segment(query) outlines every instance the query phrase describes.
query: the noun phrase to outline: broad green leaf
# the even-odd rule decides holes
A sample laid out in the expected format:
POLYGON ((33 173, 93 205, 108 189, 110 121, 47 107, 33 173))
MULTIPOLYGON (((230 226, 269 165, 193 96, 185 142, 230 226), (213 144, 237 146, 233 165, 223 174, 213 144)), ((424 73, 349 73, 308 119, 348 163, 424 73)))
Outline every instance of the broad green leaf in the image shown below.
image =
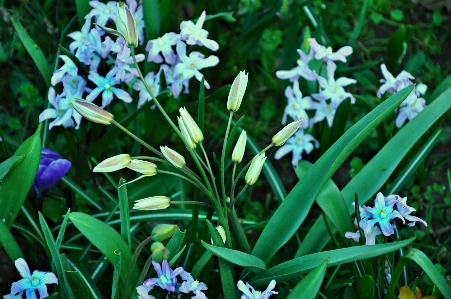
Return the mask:
POLYGON ((260 273, 264 270, 266 270, 266 266, 264 262, 260 259, 252 255, 244 253, 240 251, 235 250, 222 247, 213 246, 201 240, 202 245, 208 250, 219 257, 239 266, 247 267, 255 273, 260 273))
POLYGON ((214 254, 210 251, 206 250, 202 255, 197 261, 192 270, 191 273, 194 278, 194 279, 198 279, 199 276, 201 272, 205 265, 206 265, 213 255, 214 254))
POLYGON ((3 247, 7 254, 13 262, 19 258, 24 258, 24 256, 18 244, 7 225, 0 219, 0 246, 4 246, 3 247))
MULTIPOLYGON (((442 115, 451 108, 451 101, 448 100, 451 96, 451 87, 441 95, 412 120, 403 127, 349 183, 342 189, 342 193, 348 208, 349 213, 353 213, 355 209, 351 206, 356 192, 358 196, 360 204, 364 204, 380 190, 389 178, 401 161, 418 141, 442 115)), ((296 255, 299 256, 320 251, 327 244, 330 239, 325 233, 327 230, 322 217, 317 220, 304 239, 296 255), (324 236, 319 241, 317 237, 319 235, 324 236)), ((426 143, 430 144, 432 139, 426 143)))
POLYGON ((21 164, 7 174, 0 183, 0 219, 5 219, 6 226, 11 227, 31 187, 37 172, 41 155, 41 142, 40 133, 42 128, 42 124, 40 124, 35 134, 24 141, 19 147, 14 154, 14 156, 20 156, 25 155, 25 157, 21 164))
MULTIPOLYGON (((317 196, 316 201, 321 208, 328 217, 339 231, 340 235, 344 236, 346 232, 355 230, 349 217, 345 216, 349 214, 347 207, 345 203, 342 195, 339 189, 330 178, 321 191, 317 196)), ((300 181, 303 179, 313 164, 307 161, 299 160, 298 166, 295 171, 300 181)))
POLYGON ((405 47, 407 47, 406 38, 406 27, 402 24, 398 29, 390 38, 387 45, 387 50, 385 59, 385 63, 389 72, 393 74, 398 74, 398 66, 400 63, 402 58, 405 53, 405 47))
POLYGON ((409 59, 405 66, 405 71, 409 72, 413 76, 417 76, 418 73, 422 71, 422 68, 424 63, 426 59, 426 54, 422 51, 418 51, 409 59))
POLYGON ((118 185, 118 193, 120 213, 121 227, 121 235, 123 239, 128 245, 129 249, 131 249, 131 244, 130 225, 129 202, 127 194, 127 187, 125 179, 121 178, 118 185))
POLYGON ((79 27, 81 28, 84 24, 86 20, 85 17, 91 10, 92 9, 90 5, 88 0, 74 0, 75 4, 78 18, 79 27))
POLYGON ((227 22, 234 22, 237 20, 233 17, 233 13, 235 12, 222 12, 214 15, 207 15, 205 20, 208 21, 215 19, 215 18, 219 18, 227 22))
POLYGON ((440 95, 451 87, 451 75, 450 75, 444 79, 439 85, 432 93, 427 99, 427 104, 428 104, 433 101, 440 96, 440 95))
MULTIPOLYGON (((118 250, 121 254, 121 277, 124 281, 127 279, 128 267, 132 259, 132 254, 128 246, 117 231, 103 222, 89 215, 78 212, 72 212, 69 217, 70 219, 80 232, 96 247, 104 254, 113 265, 115 261, 115 250, 118 250)), ((139 275, 134 271, 132 271, 129 288, 135 285, 139 275)))
POLYGON ((25 156, 26 155, 22 155, 18 156, 13 156, 9 158, 1 163, 0 164, 0 182, 6 176, 8 172, 13 170, 24 160, 25 156))
POLYGON ((370 275, 364 275, 358 280, 357 285, 357 290, 358 298, 361 299, 372 299, 374 298, 375 290, 375 283, 373 277, 370 275))
POLYGON ((160 9, 158 0, 143 0, 142 4, 143 10, 144 21, 146 30, 145 29, 146 35, 146 40, 152 40, 158 38, 160 35, 160 9))
POLYGON ((324 279, 325 274, 328 262, 328 259, 327 259, 315 268, 299 282, 296 286, 290 293, 287 299, 295 299, 299 298, 308 299, 314 299, 316 296, 324 279))
POLYGON ((357 246, 316 253, 296 258, 280 264, 256 276, 249 281, 255 287, 262 287, 266 285, 272 280, 274 279, 278 282, 282 282, 291 279, 308 272, 329 257, 328 267, 365 259, 389 253, 409 245, 414 241, 414 238, 406 240, 383 244, 357 246))
POLYGON ((413 85, 402 90, 379 105, 342 135, 329 149, 312 167, 308 172, 305 179, 297 183, 281 204, 272 217, 263 231, 254 248, 252 254, 260 258, 265 261, 269 260, 293 235, 305 219, 313 203, 323 187, 339 167, 345 160, 373 129, 387 117, 392 114, 394 110, 410 93, 413 89, 413 85))
POLYGON ((183 244, 186 234, 185 232, 180 231, 180 229, 177 229, 166 246, 166 248, 169 252, 169 256, 170 258, 174 258, 179 252, 183 244))
POLYGON ((46 84, 48 88, 52 85, 50 81, 52 74, 51 69, 46 57, 45 56, 42 51, 36 43, 21 24, 16 18, 11 16, 11 21, 15 29, 17 34, 24 46, 27 51, 30 55, 43 78, 46 84))
POLYGON ((92 279, 91 276, 83 266, 78 260, 78 259, 70 255, 67 255, 66 258, 67 261, 70 265, 80 276, 81 280, 83 280, 86 289, 85 291, 90 293, 90 297, 86 297, 89 298, 102 299, 102 297, 95 283, 92 279))

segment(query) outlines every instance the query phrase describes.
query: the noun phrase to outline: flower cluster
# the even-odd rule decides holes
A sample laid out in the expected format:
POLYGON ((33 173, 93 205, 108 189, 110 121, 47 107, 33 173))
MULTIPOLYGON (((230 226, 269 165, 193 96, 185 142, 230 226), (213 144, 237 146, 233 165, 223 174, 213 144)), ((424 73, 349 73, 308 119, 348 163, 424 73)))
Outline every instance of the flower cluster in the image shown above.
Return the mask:
MULTIPOLYGON (((60 55, 63 65, 52 74, 51 83, 54 87, 62 82, 62 93, 57 94, 55 87, 50 88, 48 98, 52 108, 45 109, 39 116, 40 122, 49 119, 53 119, 48 128, 59 126, 79 128, 81 116, 73 107, 73 100, 86 98, 87 102, 92 102, 101 98, 101 108, 108 106, 115 97, 127 103, 133 102, 130 94, 118 86, 122 84, 130 85, 135 90, 139 92, 138 108, 151 98, 142 81, 137 79, 138 71, 135 67, 130 47, 144 44, 144 27, 142 3, 135 0, 126 0, 127 5, 112 0, 106 4, 96 0, 88 2, 93 9, 85 16, 86 21, 81 30, 67 34, 73 40, 69 46, 69 50, 79 61, 85 70, 80 70, 76 63, 68 55, 60 55), (109 21, 117 23, 117 31, 104 27, 109 21), (125 33, 126 29, 136 33, 139 42, 125 33), (120 35, 113 39, 104 32, 120 35), (97 26, 93 26, 93 20, 97 26)), ((206 18, 205 10, 195 24, 191 21, 183 21, 180 25, 180 34, 170 32, 154 40, 149 40, 146 49, 148 56, 148 61, 161 64, 157 73, 149 72, 144 78, 155 96, 161 91, 160 84, 160 75, 163 71, 168 88, 176 99, 180 94, 183 88, 187 94, 190 79, 194 77, 198 80, 202 80, 201 69, 214 66, 219 62, 218 58, 212 55, 206 58, 202 53, 194 51, 188 54, 186 45, 192 45, 203 46, 211 50, 215 51, 220 47, 216 42, 208 38, 208 32, 202 28, 206 18)), ((144 54, 136 54, 136 62, 141 62, 146 58, 144 54)), ((205 86, 209 89, 209 84, 205 80, 205 86)))
MULTIPOLYGON (((427 88, 426 84, 418 84, 405 100, 401 104, 398 108, 396 121, 395 123, 398 128, 402 126, 408 118, 409 121, 412 119, 425 108, 425 99, 419 97, 426 92, 427 88)), ((377 92, 377 96, 380 98, 382 94, 389 94, 391 95, 396 93, 402 89, 413 84, 412 80, 415 78, 411 74, 404 70, 395 77, 388 71, 386 66, 382 64, 381 69, 384 79, 379 80, 382 84, 377 92)))
POLYGON ((173 270, 169 267, 167 260, 163 260, 161 265, 155 262, 152 263, 157 274, 157 278, 150 278, 145 280, 143 284, 137 287, 137 294, 143 299, 154 299, 155 297, 148 294, 155 286, 172 293, 183 293, 187 294, 192 293, 196 296, 190 297, 193 299, 208 299, 202 291, 209 289, 205 283, 194 280, 191 274, 187 272, 181 267, 179 267, 173 270), (182 279, 182 283, 178 283, 178 278, 182 279))
POLYGON ((285 93, 288 103, 284 110, 282 120, 282 124, 286 124, 288 116, 294 120, 303 119, 300 129, 297 134, 288 140, 286 145, 280 148, 275 154, 275 158, 279 159, 290 152, 293 152, 292 164, 296 166, 298 162, 302 157, 302 153, 310 154, 314 147, 319 147, 318 141, 310 134, 304 133, 304 130, 311 130, 315 124, 325 119, 331 128, 337 107, 348 97, 353 104, 355 100, 351 93, 345 91, 344 87, 356 83, 356 80, 343 77, 335 79, 336 65, 334 61, 339 61, 346 62, 346 57, 352 54, 352 48, 348 46, 341 48, 337 52, 333 52, 331 47, 327 48, 321 45, 313 38, 308 38, 310 49, 308 55, 301 50, 297 50, 301 58, 297 61, 297 66, 290 70, 281 70, 276 72, 276 76, 280 79, 288 79, 293 85, 286 88, 285 93), (317 93, 312 94, 312 97, 303 95, 299 87, 299 78, 309 81, 316 81, 319 89, 317 93), (321 76, 316 71, 311 69, 309 63, 315 60, 321 61, 319 72, 320 73, 325 64, 327 73, 327 79, 321 76), (310 118, 307 112, 312 110, 310 118))
POLYGON ((244 284, 244 282, 240 280, 237 284, 237 288, 244 293, 240 298, 242 299, 267 299, 273 294, 277 294, 279 293, 272 290, 275 288, 276 282, 275 280, 272 280, 269 284, 266 290, 262 292, 261 291, 257 291, 248 283, 244 284))
MULTIPOLYGON (((420 218, 410 215, 410 213, 416 210, 406 204, 407 197, 402 198, 397 195, 393 195, 385 196, 379 192, 376 197, 374 207, 368 207, 364 205, 359 207, 360 217, 359 227, 361 228, 366 239, 366 245, 374 245, 377 235, 389 236, 393 234, 396 227, 393 219, 398 218, 402 220, 404 225, 407 220, 409 226, 414 226, 416 222, 421 222, 427 226, 427 223, 420 218)), ((361 233, 358 231, 355 233, 347 232, 345 235, 346 238, 351 238, 358 242, 361 233)))

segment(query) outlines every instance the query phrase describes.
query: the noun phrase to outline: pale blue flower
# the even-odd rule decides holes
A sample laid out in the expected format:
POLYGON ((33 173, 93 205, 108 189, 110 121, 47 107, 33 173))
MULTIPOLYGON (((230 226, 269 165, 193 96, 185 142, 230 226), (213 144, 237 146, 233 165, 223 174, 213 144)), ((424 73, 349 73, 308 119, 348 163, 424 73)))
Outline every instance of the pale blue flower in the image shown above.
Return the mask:
POLYGON ((412 227, 413 226, 414 226, 416 222, 420 222, 427 226, 427 223, 423 220, 418 217, 410 215, 411 212, 416 211, 415 209, 407 205, 406 200, 407 202, 407 197, 402 198, 398 196, 398 200, 396 204, 396 209, 398 210, 402 217, 408 221, 412 221, 411 222, 407 224, 412 227))
MULTIPOLYGON (((114 64, 114 66, 111 72, 114 73, 115 83, 118 84, 121 82, 128 82, 132 80, 135 76, 139 76, 137 69, 133 68, 129 65, 135 65, 132 57, 130 48, 124 45, 122 49, 119 53, 118 51, 114 64)), ((146 57, 142 54, 136 54, 135 57, 137 62, 143 61, 146 57)))
POLYGON ((157 285, 161 288, 170 292, 175 292, 177 285, 177 277, 178 273, 173 271, 169 266, 167 260, 163 260, 162 265, 152 261, 153 266, 157 273, 157 278, 151 278, 144 281, 143 285, 148 288, 152 288, 157 285))
POLYGON ((313 57, 314 53, 312 49, 310 51, 308 55, 307 55, 302 51, 298 49, 298 54, 300 55, 300 59, 296 60, 298 65, 294 68, 290 70, 281 70, 276 72, 276 76, 280 79, 289 79, 290 82, 295 82, 301 77, 307 80, 311 81, 316 80, 315 72, 311 70, 308 64, 313 57))
POLYGON ((326 47, 322 45, 318 44, 318 43, 315 38, 309 38, 308 41, 312 50, 315 52, 315 59, 322 60, 325 62, 332 61, 340 61, 345 62, 347 61, 346 56, 348 56, 353 53, 353 51, 352 47, 348 46, 343 47, 338 50, 337 52, 333 52, 332 48, 330 47, 326 47))
POLYGON ((105 26, 108 21, 110 19, 114 21, 115 19, 116 12, 117 6, 117 2, 115 1, 111 1, 106 4, 103 3, 99 1, 90 1, 89 3, 93 8, 85 17, 86 21, 92 18, 93 17, 95 17, 95 22, 96 24, 101 26, 105 26))
POLYGON ((310 96, 303 97, 302 93, 299 88, 299 82, 294 80, 293 87, 288 86, 285 91, 285 95, 288 100, 288 104, 285 108, 284 113, 282 119, 282 124, 286 124, 287 120, 287 116, 289 116, 294 120, 301 119, 303 120, 300 126, 301 129, 306 129, 309 125, 309 117, 305 110, 315 109, 315 105, 312 100, 310 96))
POLYGON ((22 293, 21 291, 18 295, 14 295, 10 294, 6 295, 3 296, 3 299, 22 299, 22 293))
POLYGON ((144 284, 139 286, 136 289, 138 294, 141 299, 155 299, 155 297, 151 295, 148 294, 149 291, 153 289, 153 286, 148 287, 144 284))
POLYGON ((310 134, 304 134, 304 130, 300 129, 296 133, 293 137, 288 138, 287 142, 278 149, 275 154, 275 159, 279 159, 281 158, 290 152, 292 152, 292 165, 297 167, 298 161, 302 159, 302 155, 304 152, 308 154, 315 148, 313 147, 319 148, 319 142, 310 134))
POLYGON ((369 219, 367 224, 367 228, 365 232, 369 231, 372 227, 376 225, 380 228, 382 233, 386 236, 394 235, 393 219, 397 218, 401 219, 404 224, 404 219, 400 213, 396 210, 394 210, 394 205, 390 202, 386 205, 385 198, 381 192, 376 195, 375 204, 373 208, 365 207, 365 212, 369 215, 369 219))
POLYGON ((116 83, 114 78, 115 74, 116 76, 114 68, 108 72, 105 78, 100 76, 99 73, 91 72, 88 78, 98 86, 86 97, 86 100, 90 102, 94 101, 97 96, 102 92, 102 108, 110 104, 113 99, 113 94, 120 99, 127 103, 133 102, 131 96, 125 91, 121 89, 114 87, 116 83))
POLYGON ((208 299, 205 294, 201 291, 200 290, 196 290, 195 294, 196 295, 190 298, 192 299, 208 299))
POLYGON ((422 111, 423 111, 426 106, 426 102, 424 98, 419 98, 414 89, 405 100, 401 104, 398 108, 400 112, 397 112, 397 116, 395 124, 398 128, 402 126, 407 119, 411 120, 422 111))
POLYGON ((48 297, 48 294, 46 284, 51 284, 55 283, 58 284, 58 280, 54 273, 48 272, 44 272, 36 270, 31 274, 28 266, 25 260, 20 258, 15 261, 15 265, 20 274, 24 278, 16 282, 14 282, 11 287, 11 295, 16 295, 17 293, 25 291, 26 297, 28 299, 37 299, 36 292, 34 291, 38 291, 40 299, 48 297))
POLYGON ((239 280, 237 284, 237 288, 244 293, 240 298, 242 299, 267 299, 273 294, 278 294, 278 292, 272 291, 275 287, 276 283, 275 279, 271 281, 265 291, 261 292, 262 291, 257 291, 248 283, 244 284, 243 281, 239 280))
POLYGON ((69 74, 75 77, 78 73, 78 68, 68 56, 64 55, 60 55, 59 57, 64 61, 64 65, 60 68, 54 72, 51 78, 51 83, 53 86, 62 81, 64 76, 64 75, 69 74))
MULTIPOLYGON (((145 102, 153 100, 142 81, 138 79, 134 83, 132 87, 134 90, 139 91, 139 97, 138 106, 136 107, 140 108, 145 102)), ((155 76, 155 72, 149 72, 144 78, 147 84, 152 92, 155 96, 159 94, 160 88, 160 72, 158 72, 155 76)))
POLYGON ((180 31, 181 29, 180 35, 182 40, 186 41, 187 45, 195 45, 204 46, 213 51, 219 50, 219 46, 217 42, 213 40, 207 38, 209 33, 206 30, 202 29, 204 23, 206 18, 206 13, 204 10, 195 24, 191 21, 182 21, 180 25, 180 31))
MULTIPOLYGON (((183 293, 188 293, 192 292, 196 294, 197 297, 197 292, 200 291, 207 290, 208 288, 206 284, 197 280, 194 280, 194 279, 191 274, 187 272, 182 269, 182 272, 179 273, 180 276, 184 281, 181 286, 180 285, 179 291, 183 293)), ((175 269, 180 271, 179 269, 175 269)), ((201 296, 201 294, 198 295, 201 296)))
POLYGON ((315 105, 316 109, 314 117, 310 120, 310 125, 313 126, 313 124, 317 123, 325 119, 326 119, 329 126, 330 127, 332 127, 333 122, 336 111, 336 110, 332 105, 327 102, 327 100, 320 100, 319 102, 315 102, 315 105))
POLYGON ((180 39, 180 35, 172 32, 169 32, 158 38, 153 40, 149 41, 146 47, 146 50, 149 54, 147 59, 149 62, 162 63, 163 59, 160 53, 162 54, 167 64, 174 64, 177 57, 172 48, 180 39))
POLYGON ((411 74, 404 70, 399 74, 395 77, 389 72, 385 64, 381 64, 381 71, 384 78, 379 81, 383 83, 378 90, 377 95, 380 98, 382 94, 387 93, 392 94, 399 90, 399 86, 402 85, 407 86, 412 84, 411 80, 415 79, 411 74))
MULTIPOLYGON (((365 245, 375 245, 376 237, 377 235, 381 235, 382 233, 378 226, 368 226, 368 219, 366 218, 362 218, 358 226, 363 230, 366 241, 365 245)), ((344 233, 346 238, 351 238, 355 241, 358 242, 360 237, 360 231, 358 231, 354 233, 348 232, 344 233)))

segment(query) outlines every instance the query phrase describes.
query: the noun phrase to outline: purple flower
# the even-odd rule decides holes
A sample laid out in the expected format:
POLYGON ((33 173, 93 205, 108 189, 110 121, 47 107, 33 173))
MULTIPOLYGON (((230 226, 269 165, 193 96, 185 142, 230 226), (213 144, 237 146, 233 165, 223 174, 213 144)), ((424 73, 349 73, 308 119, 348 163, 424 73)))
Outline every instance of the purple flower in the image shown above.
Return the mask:
POLYGON ((62 158, 59 154, 47 148, 43 148, 42 151, 41 158, 38 170, 36 176, 34 180, 33 185, 38 196, 42 195, 44 191, 48 189, 57 183, 68 171, 71 167, 71 162, 67 160, 62 158))
POLYGON ((169 266, 167 260, 163 260, 162 267, 157 262, 152 262, 153 266, 157 273, 157 278, 151 278, 144 281, 143 285, 150 289, 157 285, 161 288, 166 290, 170 292, 175 292, 177 284, 177 273, 172 270, 169 266))

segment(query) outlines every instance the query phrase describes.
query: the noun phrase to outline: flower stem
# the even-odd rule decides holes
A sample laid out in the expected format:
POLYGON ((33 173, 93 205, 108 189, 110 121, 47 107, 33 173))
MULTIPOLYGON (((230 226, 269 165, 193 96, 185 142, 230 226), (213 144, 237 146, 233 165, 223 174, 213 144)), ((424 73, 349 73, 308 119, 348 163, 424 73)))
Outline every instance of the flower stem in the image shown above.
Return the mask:
POLYGON ((189 179, 186 177, 177 173, 163 170, 158 170, 157 173, 166 174, 172 175, 180 178, 185 180, 189 182, 196 187, 200 189, 201 189, 198 185, 197 183, 190 179, 189 179))
POLYGON ((170 201, 170 204, 173 205, 178 204, 182 204, 197 205, 206 207, 211 208, 213 208, 213 206, 209 204, 201 202, 195 201, 170 201))

